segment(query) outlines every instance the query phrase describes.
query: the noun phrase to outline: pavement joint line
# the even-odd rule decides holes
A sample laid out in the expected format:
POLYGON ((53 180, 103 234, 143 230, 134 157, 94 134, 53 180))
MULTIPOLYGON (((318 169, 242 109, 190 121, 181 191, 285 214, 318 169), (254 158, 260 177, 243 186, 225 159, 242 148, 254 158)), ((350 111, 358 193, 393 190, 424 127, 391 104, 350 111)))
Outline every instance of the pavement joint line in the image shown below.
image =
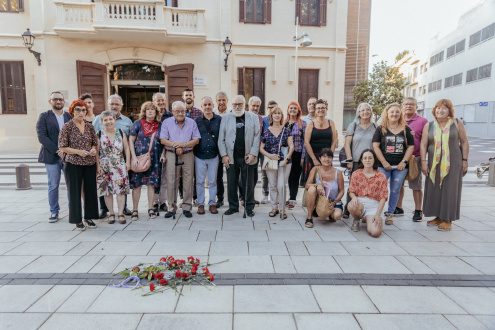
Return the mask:
MULTIPOLYGON (((439 287, 495 287, 495 276, 489 275, 467 275, 445 274, 369 274, 347 273, 304 274, 292 273, 221 273, 216 275, 215 284, 221 286, 230 285, 355 285, 390 286, 416 286, 439 287)), ((104 285, 115 284, 123 280, 123 277, 109 273, 6 273, 0 275, 0 285, 104 285)), ((148 285, 149 281, 143 280, 141 284, 148 285)))

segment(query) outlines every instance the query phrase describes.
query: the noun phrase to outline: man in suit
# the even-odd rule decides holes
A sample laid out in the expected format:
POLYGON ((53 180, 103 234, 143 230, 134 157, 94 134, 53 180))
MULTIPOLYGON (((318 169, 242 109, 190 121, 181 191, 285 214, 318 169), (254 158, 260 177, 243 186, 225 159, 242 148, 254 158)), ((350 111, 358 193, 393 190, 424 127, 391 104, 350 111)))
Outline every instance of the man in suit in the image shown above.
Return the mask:
POLYGON ((51 110, 41 113, 38 119, 36 126, 37 135, 41 146, 38 162, 45 164, 48 180, 48 197, 50 209, 50 213, 49 222, 57 222, 60 210, 59 201, 59 187, 62 170, 64 172, 64 166, 62 160, 63 154, 58 147, 58 139, 60 130, 65 123, 71 120, 71 116, 63 110, 65 103, 64 97, 60 92, 56 91, 51 93, 50 98, 48 102, 51 106, 51 110))
POLYGON ((241 95, 237 95, 233 101, 233 111, 224 115, 221 122, 218 145, 223 164, 224 164, 227 170, 227 184, 229 208, 224 215, 229 215, 239 212, 239 201, 237 193, 238 180, 240 175, 242 190, 246 195, 245 200, 246 214, 250 217, 254 216, 254 172, 256 169, 260 143, 260 127, 258 116, 253 113, 245 111, 245 98, 241 95))

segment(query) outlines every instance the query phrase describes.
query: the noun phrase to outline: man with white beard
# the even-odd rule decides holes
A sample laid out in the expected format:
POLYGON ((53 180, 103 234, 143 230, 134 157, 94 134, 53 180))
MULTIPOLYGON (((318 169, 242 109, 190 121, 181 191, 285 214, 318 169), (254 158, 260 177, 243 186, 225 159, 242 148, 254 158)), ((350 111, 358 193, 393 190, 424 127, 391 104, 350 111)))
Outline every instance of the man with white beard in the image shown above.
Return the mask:
POLYGON ((227 170, 227 185, 229 208, 224 215, 230 215, 239 212, 239 201, 237 193, 237 189, 239 176, 241 177, 241 189, 245 196, 246 215, 250 217, 254 217, 254 172, 257 168, 257 157, 259 152, 260 140, 260 127, 258 116, 253 113, 245 111, 245 98, 241 95, 237 95, 232 102, 233 111, 224 115, 221 122, 218 145, 223 164, 224 164, 227 170))

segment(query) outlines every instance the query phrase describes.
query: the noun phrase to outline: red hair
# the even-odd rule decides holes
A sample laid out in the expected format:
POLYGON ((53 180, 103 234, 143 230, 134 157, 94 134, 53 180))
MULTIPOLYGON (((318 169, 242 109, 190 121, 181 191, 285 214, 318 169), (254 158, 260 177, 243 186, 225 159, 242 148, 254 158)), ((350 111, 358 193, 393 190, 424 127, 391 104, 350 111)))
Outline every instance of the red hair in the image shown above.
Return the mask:
POLYGON ((436 118, 435 112, 437 108, 441 108, 443 106, 447 107, 449 110, 449 117, 454 118, 455 114, 455 112, 452 101, 448 99, 442 99, 438 101, 437 101, 435 105, 432 110, 432 113, 435 118, 436 118))
POLYGON ((87 104, 83 100, 77 99, 73 101, 69 107, 69 109, 68 111, 71 116, 74 117, 74 108, 78 106, 80 107, 84 107, 87 111, 88 107, 87 104))
POLYGON ((287 116, 285 121, 284 124, 288 122, 289 120, 290 115, 289 114, 289 110, 290 106, 295 105, 297 108, 298 112, 296 116, 296 121, 298 125, 298 126, 303 127, 302 118, 301 120, 302 115, 302 111, 300 106, 298 102, 294 101, 291 101, 288 106, 287 111, 287 116))

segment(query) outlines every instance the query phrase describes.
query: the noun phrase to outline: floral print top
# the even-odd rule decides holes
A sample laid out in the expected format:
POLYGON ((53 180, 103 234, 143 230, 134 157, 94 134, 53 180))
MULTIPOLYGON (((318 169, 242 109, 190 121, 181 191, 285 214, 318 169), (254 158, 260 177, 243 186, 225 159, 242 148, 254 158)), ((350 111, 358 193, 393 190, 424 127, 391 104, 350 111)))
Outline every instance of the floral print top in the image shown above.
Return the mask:
POLYGON ((352 173, 350 185, 348 191, 349 193, 353 193, 359 197, 367 197, 379 201, 382 199, 388 200, 388 185, 386 176, 378 170, 376 170, 374 175, 368 179, 364 174, 362 168, 352 173))
MULTIPOLYGON (((97 146, 98 140, 95 130, 92 124, 84 121, 84 133, 82 133, 76 125, 73 119, 66 123, 65 123, 60 131, 58 144, 59 148, 68 147, 75 149, 88 151, 89 152, 93 146, 97 146)), ((75 165, 88 166, 96 164, 96 156, 90 156, 82 157, 76 154, 65 154, 64 161, 75 165)))

